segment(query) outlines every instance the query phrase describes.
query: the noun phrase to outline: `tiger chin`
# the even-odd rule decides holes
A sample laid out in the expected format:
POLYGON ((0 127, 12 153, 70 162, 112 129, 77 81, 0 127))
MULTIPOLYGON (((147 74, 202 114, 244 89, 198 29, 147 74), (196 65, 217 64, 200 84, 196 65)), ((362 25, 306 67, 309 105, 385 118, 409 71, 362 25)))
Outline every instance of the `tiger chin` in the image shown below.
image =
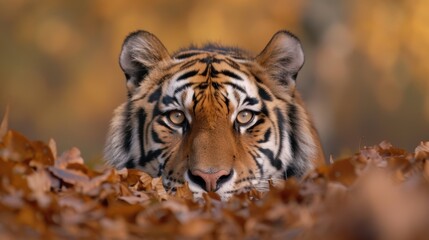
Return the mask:
POLYGON ((296 78, 304 62, 304 56, 300 41, 288 31, 278 31, 256 57, 240 49, 209 44, 200 48, 192 47, 170 54, 158 38, 147 31, 137 31, 130 34, 124 41, 119 61, 121 68, 125 75, 129 99, 115 110, 105 148, 105 158, 108 164, 118 168, 139 168, 154 177, 161 176, 166 190, 172 192, 187 181, 195 199, 201 198, 204 192, 215 192, 225 201, 234 194, 253 189, 264 191, 268 189, 268 182, 293 177, 301 177, 306 171, 325 163, 319 137, 296 89, 296 78))

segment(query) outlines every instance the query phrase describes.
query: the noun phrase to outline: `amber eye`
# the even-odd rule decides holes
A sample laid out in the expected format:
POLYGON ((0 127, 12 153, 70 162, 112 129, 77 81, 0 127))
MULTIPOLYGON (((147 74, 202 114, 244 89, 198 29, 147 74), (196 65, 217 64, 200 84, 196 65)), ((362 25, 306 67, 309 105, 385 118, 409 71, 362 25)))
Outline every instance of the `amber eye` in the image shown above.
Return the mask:
POLYGON ((250 122, 253 119, 254 113, 248 110, 244 110, 239 112, 236 118, 236 121, 240 124, 246 124, 250 122))
POLYGON ((181 125, 185 120, 185 116, 183 112, 178 110, 173 110, 175 111, 171 111, 168 115, 169 120, 174 124, 177 125, 181 125))

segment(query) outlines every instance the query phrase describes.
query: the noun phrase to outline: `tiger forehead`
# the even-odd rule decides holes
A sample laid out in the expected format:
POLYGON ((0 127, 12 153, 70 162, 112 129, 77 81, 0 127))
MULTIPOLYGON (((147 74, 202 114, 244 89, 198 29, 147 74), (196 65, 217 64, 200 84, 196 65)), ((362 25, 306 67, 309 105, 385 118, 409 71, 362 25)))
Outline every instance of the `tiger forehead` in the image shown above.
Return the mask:
POLYGON ((166 107, 174 107, 170 104, 176 102, 175 106, 180 106, 189 110, 195 114, 202 116, 227 116, 231 114, 240 102, 245 99, 244 95, 250 94, 249 90, 254 88, 253 83, 255 80, 252 76, 244 60, 236 59, 229 55, 221 54, 217 52, 191 51, 187 51, 173 57, 178 61, 170 72, 174 72, 171 76, 170 80, 165 82, 165 90, 160 102, 166 107))
POLYGON ((225 55, 217 53, 208 53, 204 52, 188 57, 194 60, 189 60, 181 68, 180 74, 176 79, 176 83, 181 82, 186 82, 193 91, 193 104, 192 109, 195 114, 214 116, 224 115, 225 111, 229 113, 229 107, 228 92, 225 88, 226 85, 232 85, 241 88, 233 81, 244 81, 244 78, 240 76, 243 68, 225 55), (193 63, 192 65, 188 63, 193 63))
POLYGON ((252 65, 252 61, 241 59, 237 59, 229 55, 207 52, 193 51, 191 52, 185 52, 174 58, 175 62, 172 69, 176 76, 174 81, 179 82, 185 82, 185 80, 192 78, 192 82, 202 82, 211 83, 213 79, 217 79, 221 81, 227 80, 228 77, 235 81, 236 80, 244 81, 251 77, 251 71, 249 71, 252 65), (201 79, 197 77, 201 75, 201 79))
POLYGON ((232 53, 220 52, 211 52, 198 50, 198 51, 195 50, 191 51, 187 51, 181 52, 173 56, 174 60, 179 63, 181 69, 183 69, 193 65, 196 63, 207 64, 226 65, 225 67, 229 66, 235 69, 240 70, 250 63, 252 59, 236 54, 232 53))

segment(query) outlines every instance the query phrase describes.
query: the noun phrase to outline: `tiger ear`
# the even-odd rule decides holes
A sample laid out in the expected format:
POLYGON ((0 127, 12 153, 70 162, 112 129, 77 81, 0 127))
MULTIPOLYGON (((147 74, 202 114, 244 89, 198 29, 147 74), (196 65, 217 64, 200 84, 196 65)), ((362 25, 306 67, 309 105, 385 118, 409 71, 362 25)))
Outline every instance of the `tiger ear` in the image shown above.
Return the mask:
POLYGON ((130 94, 136 89, 152 69, 160 62, 170 58, 168 51, 157 37, 146 31, 140 30, 130 34, 124 41, 120 57, 120 65, 126 77, 128 90, 130 94))
POLYGON ((263 66, 269 75, 274 79, 278 81, 283 85, 287 86, 295 83, 297 75, 304 63, 304 54, 299 39, 288 31, 278 31, 272 38, 260 54, 256 57, 256 61, 262 66, 263 66))

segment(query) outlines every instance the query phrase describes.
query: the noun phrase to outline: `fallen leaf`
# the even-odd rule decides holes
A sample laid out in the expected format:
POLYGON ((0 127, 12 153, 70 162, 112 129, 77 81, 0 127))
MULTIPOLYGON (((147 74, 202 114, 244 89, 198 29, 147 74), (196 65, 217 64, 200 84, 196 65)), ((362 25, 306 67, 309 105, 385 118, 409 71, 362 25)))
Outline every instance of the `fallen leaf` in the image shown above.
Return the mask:
POLYGON ((42 208, 46 208, 51 202, 51 197, 46 193, 49 193, 51 186, 51 180, 46 170, 41 170, 36 172, 35 172, 27 176, 27 182, 28 186, 32 192, 31 194, 42 208))
POLYGON ((78 185, 82 186, 89 182, 90 178, 86 175, 78 171, 71 170, 59 168, 57 167, 48 167, 49 171, 55 176, 65 182, 74 185, 78 185))
POLYGON ((42 142, 38 141, 32 141, 31 144, 34 154, 32 159, 30 160, 29 165, 30 166, 34 167, 43 168, 43 166, 50 166, 54 165, 54 156, 51 151, 51 149, 47 145, 42 142))
MULTIPOLYGON (((108 181, 109 179, 113 178, 114 173, 115 173, 113 169, 109 169, 102 174, 98 176, 96 176, 90 179, 82 185, 81 184, 82 191, 83 193, 87 193, 87 194, 97 188, 103 183, 108 181)), ((99 192, 95 192, 96 195, 99 192)), ((91 194, 92 195, 95 193, 91 194)))
POLYGON ((22 161, 28 161, 32 159, 34 155, 34 150, 31 145, 30 141, 22 135, 14 131, 9 130, 4 136, 2 140, 2 148, 0 151, 0 158, 2 158, 9 161, 13 161, 17 162, 22 161))
POLYGON ((416 147, 415 151, 416 153, 420 152, 424 152, 429 153, 429 141, 425 141, 427 142, 421 142, 419 146, 417 147, 416 147))
POLYGON ((357 175, 355 169, 355 167, 351 160, 352 159, 343 159, 345 160, 335 161, 332 165, 331 163, 330 169, 328 174, 329 180, 341 183, 345 185, 345 186, 349 186, 353 184, 358 176, 357 175))
POLYGON ((184 199, 189 200, 193 199, 193 195, 191 191, 187 182, 182 186, 177 188, 176 191, 175 196, 180 199, 184 199))
POLYGON ((84 164, 84 160, 81 158, 79 149, 78 149, 74 147, 68 151, 63 153, 55 162, 55 167, 65 169, 70 164, 76 163, 77 164, 84 164))
POLYGON ((166 200, 168 199, 168 195, 164 187, 163 186, 162 182, 162 178, 153 178, 151 182, 152 187, 156 192, 158 195, 160 200, 166 200))

